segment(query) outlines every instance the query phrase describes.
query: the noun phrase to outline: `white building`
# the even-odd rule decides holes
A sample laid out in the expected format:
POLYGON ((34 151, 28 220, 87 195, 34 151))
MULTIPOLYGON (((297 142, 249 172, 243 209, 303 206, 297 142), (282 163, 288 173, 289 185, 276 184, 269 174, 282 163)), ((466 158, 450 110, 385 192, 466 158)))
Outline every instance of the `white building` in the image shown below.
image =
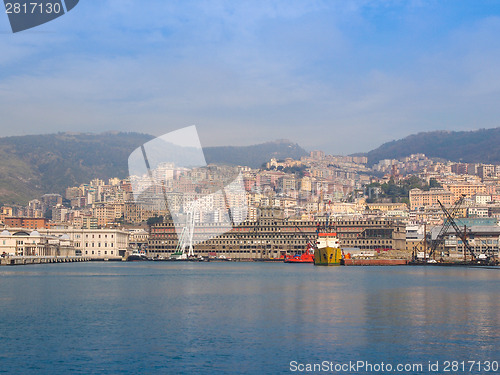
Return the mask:
POLYGON ((74 248, 77 253, 80 252, 84 256, 99 259, 110 259, 124 257, 126 252, 129 248, 129 232, 122 229, 79 229, 70 228, 66 229, 44 229, 39 232, 57 236, 61 236, 65 234, 70 238, 73 243, 74 248))
POLYGON ((58 235, 52 235, 42 234, 37 231, 27 231, 23 229, 17 230, 3 230, 0 234, 0 255, 23 256, 73 256, 77 255, 72 242, 68 235, 64 234, 58 235))

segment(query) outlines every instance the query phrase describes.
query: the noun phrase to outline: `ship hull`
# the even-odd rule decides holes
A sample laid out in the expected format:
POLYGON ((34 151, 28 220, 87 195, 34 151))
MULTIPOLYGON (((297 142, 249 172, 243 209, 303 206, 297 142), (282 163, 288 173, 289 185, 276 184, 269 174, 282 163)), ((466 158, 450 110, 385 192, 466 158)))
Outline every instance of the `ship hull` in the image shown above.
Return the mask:
POLYGON ((300 259, 288 259, 284 260, 284 263, 308 263, 310 264, 314 262, 312 259, 302 259, 298 258, 300 259))
POLYGON ((342 251, 340 248, 324 247, 315 250, 314 264, 320 266, 340 266, 342 263, 342 251))

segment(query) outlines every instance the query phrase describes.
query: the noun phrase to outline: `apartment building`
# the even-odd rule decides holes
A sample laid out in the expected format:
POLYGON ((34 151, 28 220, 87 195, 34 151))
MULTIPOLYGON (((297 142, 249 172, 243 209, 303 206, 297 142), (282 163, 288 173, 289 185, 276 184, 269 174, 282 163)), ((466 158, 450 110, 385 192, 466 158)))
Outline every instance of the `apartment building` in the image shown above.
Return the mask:
POLYGON ((444 189, 438 188, 432 188, 428 191, 424 191, 417 188, 409 191, 410 209, 413 210, 418 210, 428 208, 432 208, 439 207, 438 199, 444 206, 450 206, 454 203, 456 199, 454 193, 450 191, 444 189))

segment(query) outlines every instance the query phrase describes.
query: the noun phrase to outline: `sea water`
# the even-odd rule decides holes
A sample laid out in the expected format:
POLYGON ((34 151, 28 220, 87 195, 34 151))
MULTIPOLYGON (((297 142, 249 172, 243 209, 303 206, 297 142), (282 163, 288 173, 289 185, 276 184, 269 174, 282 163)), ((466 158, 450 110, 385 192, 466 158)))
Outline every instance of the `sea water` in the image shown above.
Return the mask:
POLYGON ((392 366, 391 373, 486 373, 483 366, 489 361, 493 366, 488 373, 496 373, 494 362, 500 360, 500 269, 422 266, 374 267, 317 267, 305 264, 219 262, 215 263, 167 262, 91 262, 7 267, 0 268, 0 372, 18 374, 140 374, 144 373, 189 374, 385 373, 380 364, 392 366), (396 365, 418 365, 422 367, 400 367, 400 372, 396 365), (459 367, 452 371, 452 362, 457 362, 459 367), (353 371, 353 363, 362 366, 353 371))

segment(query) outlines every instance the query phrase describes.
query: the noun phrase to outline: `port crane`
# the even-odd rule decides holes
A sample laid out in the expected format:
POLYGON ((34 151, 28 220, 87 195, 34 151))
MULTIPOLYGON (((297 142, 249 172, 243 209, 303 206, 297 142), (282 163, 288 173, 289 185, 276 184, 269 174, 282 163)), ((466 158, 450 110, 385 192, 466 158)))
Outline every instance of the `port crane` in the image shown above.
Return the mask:
POLYGON ((316 241, 311 240, 309 236, 305 233, 302 230, 297 224, 294 224, 294 226, 298 229, 300 233, 307 241, 307 249, 313 249, 316 247, 315 242, 316 241))
MULTIPOLYGON (((462 231, 458 226, 455 221, 453 216, 452 215, 438 199, 438 202, 448 221, 462 241, 464 246, 464 256, 465 258, 468 250, 473 260, 477 258, 472 248, 468 243, 466 229, 462 231)), ((464 196, 462 196, 461 201, 463 201, 464 196)))
MULTIPOLYGON (((464 200, 465 196, 466 195, 462 195, 455 203, 450 212, 446 209, 438 199, 438 202, 446 217, 446 220, 444 220, 443 225, 435 241, 432 242, 431 248, 429 252, 428 258, 435 256, 435 253, 438 247, 444 242, 444 238, 453 222, 455 223, 454 219, 456 216, 464 200)), ((424 237, 423 242, 428 240, 424 237)))

